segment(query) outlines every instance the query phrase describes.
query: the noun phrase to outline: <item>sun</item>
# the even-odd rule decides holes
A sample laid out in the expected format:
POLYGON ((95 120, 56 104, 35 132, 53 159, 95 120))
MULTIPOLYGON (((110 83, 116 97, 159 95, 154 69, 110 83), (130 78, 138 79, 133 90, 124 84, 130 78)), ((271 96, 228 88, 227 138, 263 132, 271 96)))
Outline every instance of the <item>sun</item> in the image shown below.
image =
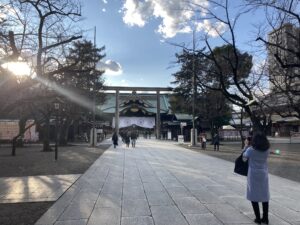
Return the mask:
POLYGON ((20 77, 31 76, 32 72, 32 70, 29 65, 26 62, 20 61, 16 62, 7 62, 1 65, 2 67, 3 68, 11 72, 17 77, 22 78, 20 77))

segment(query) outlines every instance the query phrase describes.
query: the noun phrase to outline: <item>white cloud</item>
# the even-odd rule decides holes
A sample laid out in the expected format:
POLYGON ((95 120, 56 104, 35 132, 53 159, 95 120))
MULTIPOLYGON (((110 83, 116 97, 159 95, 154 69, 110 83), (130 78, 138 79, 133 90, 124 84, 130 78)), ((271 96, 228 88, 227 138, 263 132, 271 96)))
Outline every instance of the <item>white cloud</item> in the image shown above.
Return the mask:
POLYGON ((206 19, 202 22, 197 24, 197 31, 203 31, 208 34, 208 35, 212 37, 216 37, 225 32, 226 30, 226 25, 224 23, 220 22, 219 21, 214 24, 213 24, 208 20, 206 19))
MULTIPOLYGON (((209 5, 208 0, 196 0, 184 1, 176 0, 178 1, 156 0, 147 0, 143 1, 139 0, 125 0, 123 7, 123 22, 130 26, 135 26, 144 27, 148 20, 154 17, 162 20, 158 27, 157 32, 161 34, 165 38, 170 38, 174 37, 177 33, 190 33, 192 30, 191 26, 191 22, 194 18, 198 16, 197 11, 202 16, 206 14, 206 10, 209 5)), ((223 24, 215 24, 215 28, 218 30, 223 30, 223 24)), ((209 35, 215 36, 215 31, 214 33, 211 28, 209 31, 209 35)))
POLYGON ((106 9, 104 8, 103 7, 102 12, 106 12, 106 9))
POLYGON ((139 0, 126 0, 123 6, 124 13, 123 17, 123 21, 130 26, 136 26, 143 27, 145 24, 147 19, 151 16, 151 12, 153 11, 152 7, 152 3, 151 1, 143 2, 139 2, 139 0))
POLYGON ((120 63, 110 60, 108 60, 104 62, 98 62, 97 65, 97 69, 106 71, 105 72, 105 75, 116 76, 121 75, 123 73, 122 69, 122 65, 121 67, 120 63))
POLYGON ((0 21, 6 19, 8 16, 15 15, 15 13, 11 7, 10 5, 2 3, 0 3, 0 10, 1 8, 0 15, 0 21))
POLYGON ((102 0, 103 3, 106 4, 108 3, 107 0, 102 0))

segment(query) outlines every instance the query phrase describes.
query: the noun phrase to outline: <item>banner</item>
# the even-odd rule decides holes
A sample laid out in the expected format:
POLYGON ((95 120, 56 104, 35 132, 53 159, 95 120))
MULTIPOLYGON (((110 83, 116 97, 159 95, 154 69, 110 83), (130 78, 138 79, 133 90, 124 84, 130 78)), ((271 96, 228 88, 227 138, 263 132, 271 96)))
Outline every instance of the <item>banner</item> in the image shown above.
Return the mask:
MULTIPOLYGON (((128 127, 134 125, 146 128, 154 128, 155 124, 155 118, 153 117, 119 117, 119 128, 128 127)), ((115 117, 113 117, 113 121, 112 123, 113 129, 115 126, 115 117)))

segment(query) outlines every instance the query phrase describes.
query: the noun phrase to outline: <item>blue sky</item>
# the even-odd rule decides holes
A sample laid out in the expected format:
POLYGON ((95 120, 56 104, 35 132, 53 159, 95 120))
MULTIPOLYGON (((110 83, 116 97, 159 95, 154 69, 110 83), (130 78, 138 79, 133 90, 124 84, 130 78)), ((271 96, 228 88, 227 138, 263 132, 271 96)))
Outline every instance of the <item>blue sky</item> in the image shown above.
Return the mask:
MULTIPOLYGON (((179 12, 174 13, 169 11, 169 15, 165 16, 165 11, 161 10, 160 6, 165 7, 164 10, 168 9, 167 1, 163 0, 156 1, 162 3, 153 10, 149 5, 139 5, 136 11, 132 11, 135 0, 127 0, 123 1, 117 0, 90 0, 84 2, 82 12, 84 19, 82 23, 86 31, 84 35, 89 39, 93 41, 93 27, 96 26, 97 30, 97 38, 96 42, 97 46, 106 46, 106 57, 104 60, 111 60, 119 63, 122 69, 118 73, 113 75, 108 71, 105 76, 107 85, 138 86, 158 86, 162 87, 169 86, 172 79, 171 74, 175 72, 179 68, 173 63, 175 60, 175 53, 180 51, 180 48, 171 45, 165 42, 165 40, 176 43, 191 43, 192 37, 192 33, 186 33, 188 26, 182 27, 174 27, 169 20, 191 15, 180 14, 179 12), (153 14, 158 14, 157 18, 153 17, 153 14), (125 9, 121 10, 124 5, 125 9)), ((241 20, 239 27, 239 43, 244 49, 253 50, 245 44, 249 39, 255 37, 251 23, 254 24, 258 17, 250 14, 241 20)), ((203 23, 201 29, 205 32, 205 26, 211 26, 203 23)), ((206 0, 193 0, 202 4, 206 0)), ((178 0, 178 5, 185 1, 178 0)), ((218 43, 214 39, 213 42, 218 43)))
MULTIPOLYGON (((172 69, 168 69, 174 59, 174 55, 176 51, 175 47, 161 42, 162 38, 160 35, 154 32, 157 26, 155 22, 148 24, 144 28, 134 27, 130 27, 123 22, 122 18, 122 14, 118 12, 122 6, 121 1, 113 1, 106 4, 99 0, 92 0, 84 5, 83 15, 86 19, 83 21, 87 28, 93 28, 95 25, 97 30, 96 42, 97 46, 106 45, 106 60, 110 59, 118 62, 122 67, 122 74, 116 76, 110 75, 106 75, 106 83, 113 85, 144 86, 169 86, 170 84, 172 69), (101 12, 104 7, 107 12, 101 12)), ((93 40, 93 29, 87 33, 89 39, 93 40)))

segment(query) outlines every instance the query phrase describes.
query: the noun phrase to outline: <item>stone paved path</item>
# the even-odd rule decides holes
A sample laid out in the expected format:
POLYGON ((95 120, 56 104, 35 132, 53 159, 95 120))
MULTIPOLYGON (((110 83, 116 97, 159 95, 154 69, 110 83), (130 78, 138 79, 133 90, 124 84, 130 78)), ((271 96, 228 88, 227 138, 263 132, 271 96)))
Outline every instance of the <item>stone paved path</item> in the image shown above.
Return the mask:
MULTIPOLYGON (((246 178, 233 173, 233 163, 205 155, 175 146, 174 143, 151 140, 139 140, 136 149, 127 149, 123 146, 116 149, 111 148, 105 152, 73 186, 37 221, 36 225, 136 225, 214 225, 253 224, 253 215, 250 203, 245 198, 246 178)), ((270 175, 271 194, 270 211, 270 225, 300 225, 300 183, 270 175)))
POLYGON ((55 201, 76 181, 80 176, 80 174, 71 174, 67 175, 56 175, 38 176, 18 177, 14 177, 0 178, 0 203, 11 203, 32 202, 51 201, 55 201))

